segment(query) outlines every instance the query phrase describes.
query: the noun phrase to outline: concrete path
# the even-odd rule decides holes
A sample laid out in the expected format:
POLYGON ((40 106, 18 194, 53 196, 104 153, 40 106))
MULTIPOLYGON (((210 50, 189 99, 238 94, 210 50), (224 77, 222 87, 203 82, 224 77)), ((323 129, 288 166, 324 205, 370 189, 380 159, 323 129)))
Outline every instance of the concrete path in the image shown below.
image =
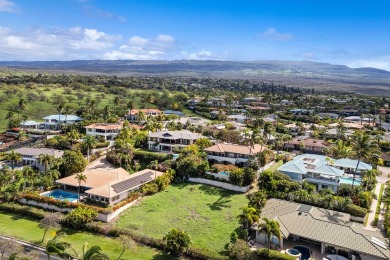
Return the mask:
POLYGON ((378 183, 386 183, 389 179, 390 181, 390 178, 388 177, 390 173, 390 167, 387 167, 379 166, 378 169, 381 173, 381 175, 377 176, 377 179, 378 183))
MULTIPOLYGON (((377 199, 374 199, 371 206, 368 218, 367 224, 365 228, 366 229, 375 231, 379 231, 381 230, 376 227, 371 226, 371 223, 374 221, 375 217, 375 212, 377 207, 378 201, 377 199)), ((381 183, 377 183, 375 189, 375 193, 379 198, 380 186, 381 188, 381 183)))

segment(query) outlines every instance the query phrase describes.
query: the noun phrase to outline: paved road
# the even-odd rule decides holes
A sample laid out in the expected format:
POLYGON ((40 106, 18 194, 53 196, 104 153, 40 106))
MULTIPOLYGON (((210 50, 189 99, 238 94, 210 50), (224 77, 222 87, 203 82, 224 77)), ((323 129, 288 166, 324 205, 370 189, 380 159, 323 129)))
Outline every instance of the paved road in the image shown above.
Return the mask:
MULTIPOLYGON (((6 236, 0 235, 0 238, 13 241, 14 242, 24 247, 25 253, 30 253, 28 252, 34 251, 38 253, 39 255, 39 260, 47 260, 47 254, 45 253, 45 249, 42 248, 34 245, 30 243, 13 238, 6 236)), ((58 260, 62 260, 63 259, 55 256, 51 256, 50 259, 58 260)))

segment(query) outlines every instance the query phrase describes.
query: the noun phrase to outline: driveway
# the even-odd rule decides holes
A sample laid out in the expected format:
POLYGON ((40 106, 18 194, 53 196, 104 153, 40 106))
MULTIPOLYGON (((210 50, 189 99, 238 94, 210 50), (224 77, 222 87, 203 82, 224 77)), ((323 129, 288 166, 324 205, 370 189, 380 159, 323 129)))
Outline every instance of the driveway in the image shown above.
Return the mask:
POLYGON ((389 179, 390 181, 390 178, 388 177, 390 173, 390 167, 383 167, 379 166, 378 169, 380 170, 382 174, 379 176, 377 176, 377 179, 378 183, 386 183, 389 179))
POLYGON ((117 168, 115 167, 110 163, 107 161, 106 156, 103 156, 101 157, 87 165, 86 170, 96 169, 109 170, 110 170, 117 168))

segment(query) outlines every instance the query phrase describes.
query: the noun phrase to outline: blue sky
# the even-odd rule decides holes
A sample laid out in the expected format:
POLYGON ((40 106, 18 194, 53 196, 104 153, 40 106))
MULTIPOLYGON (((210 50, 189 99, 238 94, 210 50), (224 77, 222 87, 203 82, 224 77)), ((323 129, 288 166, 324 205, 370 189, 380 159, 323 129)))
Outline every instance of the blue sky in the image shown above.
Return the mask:
POLYGON ((273 1, 185 0, 55 0, 0 0, 0 60, 63 60, 86 59, 194 59, 205 60, 209 59, 249 61, 256 60, 308 60, 359 67, 374 67, 390 70, 390 1, 353 1, 277 0, 273 1))

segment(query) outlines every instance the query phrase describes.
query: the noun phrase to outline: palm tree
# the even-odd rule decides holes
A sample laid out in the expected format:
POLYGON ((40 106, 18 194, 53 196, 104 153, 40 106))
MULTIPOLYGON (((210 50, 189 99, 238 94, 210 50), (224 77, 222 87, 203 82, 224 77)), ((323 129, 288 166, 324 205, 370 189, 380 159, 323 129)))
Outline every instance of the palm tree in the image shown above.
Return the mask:
POLYGON ((56 234, 53 239, 48 240, 45 247, 45 251, 49 260, 51 255, 56 255, 63 258, 68 259, 73 259, 73 257, 68 253, 66 253, 66 250, 71 248, 71 247, 70 243, 58 240, 60 236, 56 234))
POLYGON ((65 116, 65 132, 67 129, 67 116, 71 113, 72 113, 73 110, 71 106, 67 105, 66 107, 65 105, 63 112, 64 110, 65 116))
POLYGON ((248 229, 254 223, 258 221, 259 219, 258 213, 254 207, 249 207, 248 205, 242 208, 242 213, 237 217, 244 226, 248 229))
POLYGON ((280 242, 281 238, 281 233, 279 223, 275 220, 270 220, 267 218, 263 218, 264 223, 261 223, 259 226, 259 230, 267 235, 268 247, 269 250, 271 246, 271 240, 272 236, 276 236, 279 240, 280 242))
POLYGON ((86 182, 87 178, 87 176, 82 173, 78 173, 77 175, 76 173, 75 179, 77 180, 78 184, 78 197, 77 201, 79 201, 80 195, 81 182, 86 182))
POLYGON ((139 110, 137 118, 138 124, 139 125, 141 125, 141 122, 146 120, 146 117, 144 112, 140 110, 139 110))
POLYGON ((78 131, 74 129, 73 129, 67 133, 66 136, 69 141, 73 144, 74 144, 76 140, 80 139, 80 135, 78 131))
POLYGON ((83 247, 83 253, 81 257, 78 258, 81 260, 107 260, 110 258, 105 254, 103 253, 101 247, 96 245, 89 248, 88 247, 88 243, 86 242, 83 247))
POLYGON ((361 160, 365 159, 369 159, 372 155, 381 153, 377 144, 378 143, 372 142, 372 141, 368 135, 365 132, 359 131, 354 134, 354 135, 351 141, 352 152, 353 151, 354 152, 357 159, 358 160, 355 171, 353 172, 353 176, 352 187, 354 186, 355 178, 356 173, 361 160))
POLYGON ((7 153, 3 153, 3 159, 4 159, 11 162, 11 168, 13 169, 15 168, 15 164, 19 162, 22 162, 23 158, 21 154, 16 152, 13 149, 11 152, 7 153))
POLYGON ((90 135, 87 135, 85 139, 84 140, 83 145, 87 150, 87 159, 89 163, 89 161, 90 149, 94 149, 96 146, 97 145, 97 141, 95 137, 90 135))
POLYGON ((38 159, 40 164, 44 165, 44 169, 45 175, 47 174, 47 170, 50 164, 51 164, 55 161, 55 157, 51 155, 47 154, 41 154, 40 156, 39 154, 39 159, 38 159))
POLYGON ((61 114, 63 110, 63 104, 59 104, 57 108, 57 112, 59 113, 58 115, 59 117, 57 129, 59 130, 60 128, 61 122, 60 124, 61 120, 61 114))
POLYGON ((154 160, 150 162, 149 167, 152 169, 154 169, 155 175, 155 181, 156 179, 156 172, 158 164, 158 161, 156 160, 154 160))

